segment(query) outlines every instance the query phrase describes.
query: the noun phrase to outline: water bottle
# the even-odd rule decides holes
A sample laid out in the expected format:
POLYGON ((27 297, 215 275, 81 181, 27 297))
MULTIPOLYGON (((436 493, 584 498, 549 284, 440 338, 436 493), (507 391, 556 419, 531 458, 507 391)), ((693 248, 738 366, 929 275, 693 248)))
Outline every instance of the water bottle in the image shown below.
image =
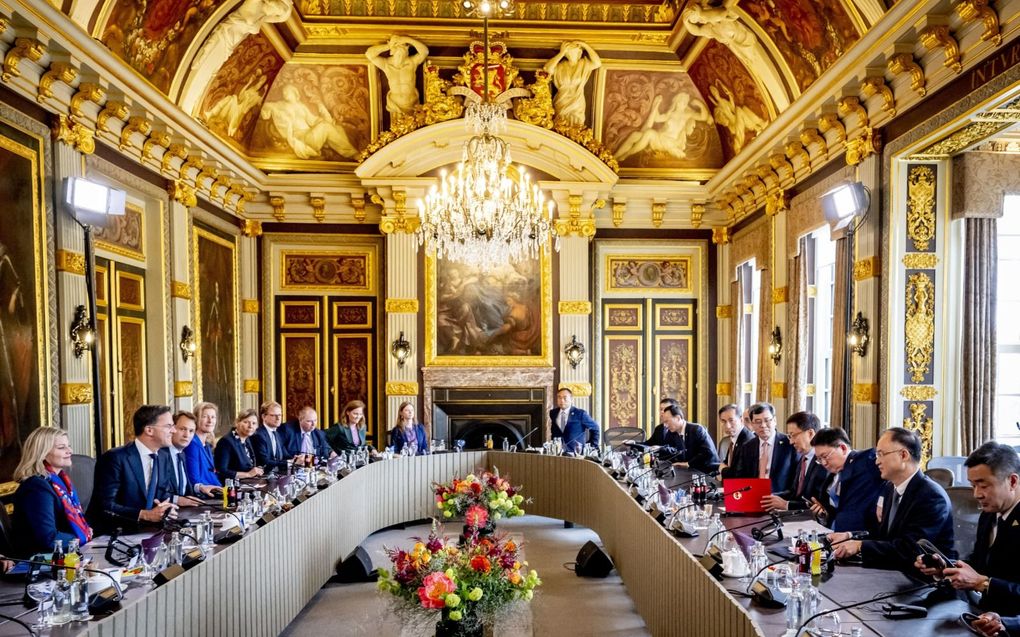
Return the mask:
POLYGON ((712 516, 708 529, 706 531, 709 537, 713 537, 711 545, 708 549, 712 546, 718 546, 721 550, 722 533, 724 526, 721 521, 720 515, 717 513, 712 516))
POLYGON ((803 608, 804 595, 800 588, 801 578, 796 578, 793 583, 793 587, 788 597, 786 611, 787 629, 796 631, 799 628, 804 617, 803 608))
POLYGON ((182 563, 183 553, 183 543, 179 532, 175 531, 172 535, 169 547, 169 552, 168 561, 170 566, 182 563))
POLYGON ((214 528, 211 512, 206 511, 202 514, 199 526, 202 539, 201 541, 204 549, 211 548, 213 544, 214 528))
POLYGON ((752 576, 759 576, 760 572, 765 568, 768 563, 768 561, 764 546, 761 541, 757 541, 752 545, 751 552, 751 561, 750 568, 752 576))
POLYGON ((66 623, 71 620, 70 595, 71 584, 64 578, 59 578, 54 587, 53 592, 53 608, 51 618, 52 625, 60 625, 66 623))
POLYGON ((70 583, 70 609, 72 621, 86 621, 91 619, 88 602, 88 579, 83 572, 75 581, 70 583))
POLYGON ((508 452, 510 447, 508 438, 504 437, 503 436, 502 443, 502 451, 507 452, 508 452))

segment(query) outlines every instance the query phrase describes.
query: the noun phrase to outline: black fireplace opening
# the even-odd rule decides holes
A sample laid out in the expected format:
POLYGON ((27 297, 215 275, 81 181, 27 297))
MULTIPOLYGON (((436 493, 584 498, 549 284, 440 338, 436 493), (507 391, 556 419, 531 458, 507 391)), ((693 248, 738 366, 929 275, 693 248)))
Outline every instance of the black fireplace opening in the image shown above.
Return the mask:
POLYGON ((510 446, 519 445, 518 450, 531 446, 539 446, 543 443, 545 414, 544 405, 545 390, 541 388, 433 388, 432 393, 433 402, 432 425, 433 438, 445 441, 449 449, 459 440, 463 440, 465 449, 483 449, 486 435, 492 435, 494 450, 502 449, 504 438, 510 446))

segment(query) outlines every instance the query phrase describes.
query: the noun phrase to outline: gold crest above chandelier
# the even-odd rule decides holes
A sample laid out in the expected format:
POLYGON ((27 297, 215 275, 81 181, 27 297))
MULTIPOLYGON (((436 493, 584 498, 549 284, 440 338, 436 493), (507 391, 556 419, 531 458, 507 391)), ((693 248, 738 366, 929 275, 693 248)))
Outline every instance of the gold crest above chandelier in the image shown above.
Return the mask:
POLYGON ((523 168, 512 164, 509 144, 498 135, 505 132, 509 100, 491 99, 489 87, 489 51, 488 18, 494 16, 507 15, 513 12, 513 3, 509 0, 475 2, 464 0, 462 5, 467 15, 482 16, 484 39, 481 98, 475 90, 468 93, 464 119, 473 136, 465 144, 461 160, 451 172, 441 171, 439 185, 432 187, 426 197, 419 203, 420 225, 417 231, 419 243, 432 256, 466 264, 484 270, 503 264, 532 259, 549 250, 554 238, 557 251, 560 245, 552 222, 554 203, 546 200, 540 189, 523 168))

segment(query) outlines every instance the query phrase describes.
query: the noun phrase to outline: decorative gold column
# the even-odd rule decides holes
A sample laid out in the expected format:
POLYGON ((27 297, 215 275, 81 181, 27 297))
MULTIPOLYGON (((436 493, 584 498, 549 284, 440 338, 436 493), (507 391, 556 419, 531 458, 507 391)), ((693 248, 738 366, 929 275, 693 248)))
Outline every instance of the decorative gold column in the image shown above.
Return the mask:
POLYGON ((58 118, 53 121, 54 184, 58 192, 55 224, 57 303, 57 334, 59 347, 60 423, 46 423, 66 429, 72 446, 76 453, 94 455, 97 442, 94 438, 93 403, 97 389, 92 386, 92 351, 87 351, 79 358, 74 355, 70 337, 70 327, 78 306, 89 307, 86 283, 86 264, 84 232, 73 216, 73 212, 63 203, 63 182, 66 177, 82 177, 84 154, 90 154, 94 149, 91 132, 82 127, 76 128, 67 118, 58 118))
POLYGON ((174 380, 173 393, 174 406, 178 410, 191 410, 194 403, 194 356, 185 363, 180 345, 183 328, 195 329, 191 321, 191 310, 194 286, 189 265, 191 227, 192 223, 190 208, 198 204, 194 189, 180 180, 170 180, 167 184, 169 199, 169 213, 171 260, 171 319, 169 324, 172 331, 174 380))
POLYGON ((243 381, 242 408, 257 408, 262 400, 261 385, 259 374, 259 351, 257 345, 260 334, 259 330, 260 304, 258 297, 258 278, 260 270, 258 266, 258 240, 262 233, 261 222, 254 220, 245 220, 242 230, 242 236, 239 240, 239 286, 241 297, 240 332, 240 371, 243 381))
MULTIPOLYGON (((771 219, 772 227, 770 251, 772 255, 770 273, 772 280, 772 291, 771 308, 763 308, 763 316, 771 315, 773 328, 779 328, 784 345, 794 341, 790 337, 790 323, 788 319, 789 301, 787 244, 785 240, 789 210, 789 195, 780 188, 767 196, 766 215, 771 219)), ((772 373, 770 395, 777 414, 787 414, 787 393, 789 385, 787 371, 790 367, 792 352, 784 347, 780 364, 772 366, 772 373)), ((767 343, 759 346, 767 347, 767 343)))
MULTIPOLYGON (((737 346, 732 341, 732 326, 731 321, 736 319, 733 315, 731 278, 734 272, 730 257, 731 241, 726 227, 713 228, 712 242, 717 251, 715 280, 720 283, 716 286, 717 304, 714 310, 717 321, 717 350, 713 353, 716 357, 715 398, 714 402, 710 401, 717 409, 726 404, 734 402, 739 388, 734 388, 731 382, 725 380, 733 377, 731 349, 737 346)), ((702 418, 706 426, 712 412, 702 418)))
MULTIPOLYGON (((854 303, 848 309, 852 321, 858 311, 868 321, 872 340, 864 357, 848 351, 851 370, 851 411, 853 418, 853 444, 859 448, 865 448, 874 444, 879 433, 878 402, 880 394, 879 384, 879 349, 877 345, 877 332, 881 287, 881 225, 877 212, 879 205, 874 193, 880 192, 879 173, 880 165, 878 155, 871 155, 858 166, 858 177, 873 194, 871 209, 864 221, 855 234, 853 274, 854 303)), ((834 343, 833 347, 849 347, 846 343, 834 343)), ((886 426, 899 424, 895 419, 886 426)))

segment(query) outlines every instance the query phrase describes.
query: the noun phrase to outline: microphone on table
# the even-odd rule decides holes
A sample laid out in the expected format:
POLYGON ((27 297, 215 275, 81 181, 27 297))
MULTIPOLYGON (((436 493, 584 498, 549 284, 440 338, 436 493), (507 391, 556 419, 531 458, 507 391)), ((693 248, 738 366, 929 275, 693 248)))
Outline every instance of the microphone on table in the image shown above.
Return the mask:
MULTIPOLYGON (((752 577, 746 592, 751 594, 753 601, 761 606, 771 608, 781 608, 786 606, 788 596, 777 588, 758 579, 759 575, 770 567, 796 558, 800 559, 800 554, 795 554, 790 558, 785 558, 768 563, 757 571, 752 577)), ((850 537, 834 542, 829 542, 827 538, 822 537, 822 546, 810 550, 807 555, 824 550, 830 550, 834 546, 848 541, 865 539, 870 534, 866 531, 851 532, 850 537)))
POLYGON ((105 612, 114 604, 122 600, 124 596, 122 587, 113 576, 103 570, 79 566, 56 565, 52 562, 17 558, 0 555, 0 559, 36 566, 43 566, 50 567, 53 571, 54 578, 56 578, 58 570, 72 570, 103 575, 112 582, 112 586, 106 588, 91 596, 93 600, 89 601, 89 612, 94 613, 105 612))
POLYGON ((671 486, 670 489, 675 490, 699 480, 702 478, 710 478, 719 475, 720 471, 717 469, 709 472, 701 472, 695 471, 695 476, 689 479, 671 486))
MULTIPOLYGON (((928 583, 915 587, 900 591, 893 592, 876 597, 869 598, 863 601, 837 606, 836 608, 823 610, 812 615, 802 622, 794 637, 800 637, 803 633, 805 629, 813 620, 826 614, 863 606, 879 601, 928 589, 938 589, 943 588, 948 585, 948 580, 941 580, 940 582, 934 583, 928 583)), ((904 609, 912 608, 904 605, 904 609)))
POLYGON ((747 485, 745 486, 728 492, 718 489, 709 494, 708 499, 714 501, 725 500, 725 497, 731 495, 751 491, 751 485, 747 485))
POLYGON ((527 438, 539 428, 537 425, 528 432, 516 443, 512 446, 516 447, 520 446, 523 451, 526 447, 522 446, 525 442, 527 438))
MULTIPOLYGON (((660 464, 669 462, 685 454, 686 450, 685 449, 681 449, 664 458, 657 458, 656 462, 660 464)), ((636 481, 652 472, 657 472, 661 469, 658 465, 653 467, 645 471, 634 478, 633 481, 636 481)), ((668 447, 668 449, 672 449, 672 447, 668 447)))
POLYGON ((764 527, 758 527, 752 528, 751 534, 753 539, 762 542, 765 538, 775 532, 778 541, 783 541, 782 522, 776 512, 770 512, 771 523, 764 527))
MULTIPOLYGON (((710 536, 706 545, 706 552, 697 557, 706 557, 707 549, 713 539, 721 534, 744 528, 753 526, 757 524, 761 524, 764 520, 754 520, 754 521, 720 530, 710 536)), ((765 522, 766 526, 774 524, 777 519, 801 513, 798 511, 785 511, 780 513, 773 513, 770 520, 765 522)), ((722 558, 717 558, 720 562, 722 558)))
POLYGON ((107 545, 106 551, 104 556, 107 562, 120 567, 124 567, 141 554, 141 547, 137 544, 131 544, 118 538, 123 532, 123 528, 116 528, 113 532, 107 545))

